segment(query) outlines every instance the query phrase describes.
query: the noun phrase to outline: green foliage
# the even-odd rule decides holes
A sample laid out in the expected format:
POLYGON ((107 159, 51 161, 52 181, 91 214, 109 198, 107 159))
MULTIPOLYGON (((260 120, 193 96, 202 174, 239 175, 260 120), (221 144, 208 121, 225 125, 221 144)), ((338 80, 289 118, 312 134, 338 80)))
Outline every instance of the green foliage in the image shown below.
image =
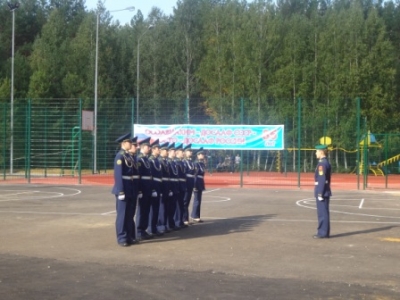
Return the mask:
POLYGON ((0 99, 3 98, 9 98, 11 95, 11 82, 9 78, 4 78, 4 79, 0 81, 0 99))
MULTIPOLYGON (((291 131, 287 133, 294 142, 297 134, 297 98, 302 97, 302 131, 311 144, 324 133, 331 136, 344 147, 352 147, 355 137, 355 98, 362 97, 362 115, 372 132, 394 132, 400 129, 397 121, 400 116, 400 50, 400 5, 398 1, 327 1, 257 0, 250 2, 235 0, 178 0, 173 15, 167 17, 156 7, 146 17, 139 11, 133 16, 130 26, 123 26, 114 21, 102 5, 97 12, 85 10, 85 0, 20 0, 21 6, 15 12, 15 98, 83 98, 89 109, 93 102, 96 47, 96 13, 99 13, 99 43, 98 96, 102 99, 133 99, 140 88, 140 115, 153 122, 166 122, 163 112, 165 98, 174 109, 169 117, 176 120, 184 115, 187 121, 237 124, 241 122, 240 99, 245 99, 244 122, 254 124, 290 124, 291 131), (137 60, 140 51, 140 83, 137 82, 137 60)), ((5 0, 0 0, 0 97, 9 97, 10 78, 12 17, 5 0)))

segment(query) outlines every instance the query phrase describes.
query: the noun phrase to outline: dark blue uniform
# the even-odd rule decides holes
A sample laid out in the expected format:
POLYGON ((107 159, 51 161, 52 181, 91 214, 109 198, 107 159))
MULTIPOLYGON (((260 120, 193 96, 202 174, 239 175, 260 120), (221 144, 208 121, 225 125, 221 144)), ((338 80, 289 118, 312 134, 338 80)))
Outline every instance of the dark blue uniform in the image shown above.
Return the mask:
MULTIPOLYGON (((177 168, 178 174, 178 180, 179 184, 178 187, 179 193, 177 199, 177 204, 174 216, 174 219, 176 228, 182 228, 186 226, 183 221, 184 203, 184 199, 187 188, 186 185, 186 168, 184 163, 182 159, 176 158, 174 162, 177 168)), ((176 147, 176 151, 181 151, 183 150, 182 145, 176 147)))
POLYGON ((177 210, 178 197, 180 196, 180 191, 179 187, 180 185, 179 180, 179 176, 178 167, 174 160, 173 161, 170 157, 168 160, 168 164, 170 177, 170 188, 172 193, 171 197, 170 195, 168 200, 167 215, 167 224, 170 230, 171 229, 179 229, 180 225, 179 227, 175 225, 175 219, 174 221, 175 214, 177 210))
POLYGON ((169 198, 172 191, 171 192, 170 185, 170 179, 169 168, 168 164, 167 157, 159 157, 159 160, 162 167, 162 196, 160 202, 160 210, 158 228, 163 232, 168 232, 167 219, 168 210, 169 202, 169 198))
MULTIPOLYGON (((134 173, 134 167, 137 171, 137 165, 133 157, 126 150, 122 149, 116 153, 114 161, 114 185, 112 189, 112 194, 114 194, 116 199, 116 222, 115 222, 117 241, 121 246, 127 246, 134 243, 135 238, 134 217, 136 202, 135 200, 137 196, 138 189, 137 172, 135 176, 134 173), (136 180, 132 181, 134 176, 136 180)), ((127 134, 116 141, 124 142, 130 134, 127 134)))
POLYGON ((194 188, 194 195, 193 206, 191 216, 194 221, 199 221, 200 219, 200 214, 202 198, 202 194, 205 189, 204 174, 205 176, 205 165, 203 161, 196 161, 195 164, 196 173, 195 177, 194 188))
POLYGON ((318 218, 318 226, 317 237, 322 237, 327 238, 330 234, 330 217, 329 208, 330 196, 332 195, 330 187, 331 179, 331 166, 329 162, 326 157, 322 157, 319 161, 315 171, 315 186, 314 195, 316 199, 317 212, 318 218), (319 198, 323 200, 319 200, 319 198))
POLYGON ((132 180, 133 192, 132 207, 133 225, 133 229, 131 238, 131 242, 133 243, 137 242, 136 239, 136 228, 135 219, 137 204, 137 199, 140 189, 140 164, 137 160, 137 158, 135 154, 129 153, 132 159, 133 166, 132 167, 132 180))
POLYGON ((186 180, 186 190, 183 203, 184 205, 183 216, 182 218, 184 223, 188 223, 189 221, 189 207, 191 198, 193 193, 195 176, 195 168, 194 164, 191 159, 192 158, 187 158, 183 159, 183 161, 184 166, 185 164, 186 180))
MULTIPOLYGON (((145 231, 148 227, 149 223, 149 217, 151 201, 151 197, 153 189, 153 183, 151 169, 151 163, 146 155, 140 153, 138 157, 138 162, 140 165, 139 169, 140 175, 140 188, 138 206, 138 211, 136 220, 137 222, 137 231, 138 239, 147 239, 152 237, 145 231)), ((148 138, 140 143, 148 143, 151 138, 148 138)))
POLYGON ((162 167, 158 157, 151 156, 149 160, 151 164, 151 170, 153 183, 152 192, 151 202, 149 231, 151 234, 158 235, 160 234, 157 228, 157 226, 159 219, 160 203, 160 199, 162 192, 162 179, 163 175, 162 171, 162 167))

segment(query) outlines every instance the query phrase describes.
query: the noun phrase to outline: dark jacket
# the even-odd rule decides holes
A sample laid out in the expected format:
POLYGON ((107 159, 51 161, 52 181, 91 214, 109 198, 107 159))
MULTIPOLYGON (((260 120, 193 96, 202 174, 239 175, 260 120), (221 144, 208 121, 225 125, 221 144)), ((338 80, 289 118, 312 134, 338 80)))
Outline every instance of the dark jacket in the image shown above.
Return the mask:
POLYGON ((135 157, 131 155, 125 150, 121 149, 116 155, 114 161, 114 185, 112 189, 112 194, 117 195, 121 195, 123 194, 127 197, 136 197, 139 189, 139 166, 137 162, 135 157))
POLYGON ((330 187, 331 181, 331 166, 329 162, 326 157, 320 159, 317 165, 315 172, 315 183, 314 196, 317 197, 329 197, 332 195, 330 187))

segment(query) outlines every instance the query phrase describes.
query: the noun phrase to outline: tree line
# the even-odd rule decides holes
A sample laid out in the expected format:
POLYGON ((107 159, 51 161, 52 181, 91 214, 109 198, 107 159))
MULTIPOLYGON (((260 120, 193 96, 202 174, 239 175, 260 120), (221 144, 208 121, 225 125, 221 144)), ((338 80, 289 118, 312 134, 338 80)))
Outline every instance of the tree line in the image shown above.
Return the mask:
MULTIPOLYGON (((99 48, 98 93, 100 99, 110 99, 135 98, 137 91, 137 57, 140 52, 140 86, 141 112, 151 114, 152 110, 183 101, 187 101, 190 112, 194 105, 201 107, 202 113, 216 123, 235 124, 286 124, 294 129, 296 123, 298 98, 302 98, 302 115, 304 135, 315 140, 319 133, 312 128, 326 126, 328 133, 346 145, 354 145, 356 97, 362 98, 361 113, 364 120, 368 120, 368 127, 375 132, 394 132, 399 130, 400 100, 399 60, 400 50, 400 2, 377 0, 256 0, 252 2, 233 0, 178 0, 171 16, 154 7, 147 17, 139 9, 135 12, 129 24, 123 25, 113 19, 99 0, 98 10, 87 10, 84 0, 20 0, 20 6, 15 12, 15 98, 93 99, 96 49, 96 18, 99 13, 99 48), (245 116, 241 115, 241 97, 244 103, 245 116)), ((0 98, 10 98, 12 15, 5 0, 0 0, 0 98)))

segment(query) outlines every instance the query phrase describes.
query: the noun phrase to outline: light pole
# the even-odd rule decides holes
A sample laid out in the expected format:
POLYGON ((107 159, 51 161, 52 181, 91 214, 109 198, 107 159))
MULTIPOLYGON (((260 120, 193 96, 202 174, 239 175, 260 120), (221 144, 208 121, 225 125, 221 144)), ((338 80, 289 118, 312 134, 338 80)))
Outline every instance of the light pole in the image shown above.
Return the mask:
MULTIPOLYGON (((95 63, 95 71, 94 94, 94 125, 93 129, 94 145, 94 151, 93 160, 94 158, 93 169, 94 173, 97 173, 97 126, 98 104, 98 61, 99 45, 98 47, 99 39, 99 23, 100 11, 98 10, 96 16, 97 14, 96 23, 96 40, 95 63)), ((110 13, 129 10, 127 11, 134 11, 135 7, 131 6, 123 9, 118 10, 110 11, 110 13)))
POLYGON ((12 4, 8 2, 7 5, 8 4, 9 8, 12 13, 12 43, 11 76, 11 101, 10 122, 10 129, 11 133, 10 138, 10 174, 13 174, 13 151, 14 129, 14 63, 15 41, 15 10, 20 7, 18 2, 12 4))
POLYGON ((140 123, 139 122, 139 106, 140 90, 139 92, 140 86, 139 82, 140 78, 140 41, 143 36, 147 33, 147 31, 155 27, 154 26, 153 24, 150 24, 147 28, 138 39, 137 50, 137 83, 136 81, 137 88, 137 92, 136 99, 137 97, 136 104, 136 124, 140 123))

